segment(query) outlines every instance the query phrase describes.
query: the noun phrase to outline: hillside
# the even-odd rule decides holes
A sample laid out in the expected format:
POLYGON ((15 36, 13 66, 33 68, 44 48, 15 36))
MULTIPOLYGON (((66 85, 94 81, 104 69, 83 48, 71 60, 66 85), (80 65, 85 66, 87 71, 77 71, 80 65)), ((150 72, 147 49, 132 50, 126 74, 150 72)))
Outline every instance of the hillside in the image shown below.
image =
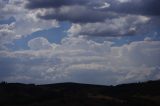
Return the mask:
POLYGON ((10 83, 1 83, 0 86, 0 106, 160 106, 160 80, 156 81, 152 81, 141 83, 124 84, 115 86, 110 86, 92 85, 88 84, 68 83, 62 83, 57 84, 39 85, 30 84, 10 83))

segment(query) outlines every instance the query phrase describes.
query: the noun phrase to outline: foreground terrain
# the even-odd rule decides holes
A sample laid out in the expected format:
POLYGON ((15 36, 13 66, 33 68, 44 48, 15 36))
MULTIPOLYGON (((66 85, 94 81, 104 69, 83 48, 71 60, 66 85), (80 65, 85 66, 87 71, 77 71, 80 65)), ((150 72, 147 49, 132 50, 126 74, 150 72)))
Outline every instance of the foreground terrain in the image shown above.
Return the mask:
POLYGON ((0 106, 160 106, 160 81, 148 81, 150 82, 138 83, 126 84, 114 86, 108 86, 92 85, 88 84, 68 83, 53 84, 43 85, 26 84, 12 83, 6 83, 4 82, 0 84, 0 106))

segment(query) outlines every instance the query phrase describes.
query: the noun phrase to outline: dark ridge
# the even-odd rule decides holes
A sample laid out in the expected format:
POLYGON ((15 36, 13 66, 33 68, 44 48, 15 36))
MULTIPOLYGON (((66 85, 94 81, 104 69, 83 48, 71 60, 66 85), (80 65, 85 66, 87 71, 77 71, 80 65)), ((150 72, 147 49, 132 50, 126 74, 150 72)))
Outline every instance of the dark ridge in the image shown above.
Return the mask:
POLYGON ((55 106, 107 106, 160 106, 160 80, 156 80, 158 81, 151 81, 138 83, 124 84, 113 86, 94 85, 90 84, 72 83, 71 82, 67 83, 48 84, 42 85, 29 84, 13 83, 8 83, 4 82, 0 83, 0 106, 55 106))

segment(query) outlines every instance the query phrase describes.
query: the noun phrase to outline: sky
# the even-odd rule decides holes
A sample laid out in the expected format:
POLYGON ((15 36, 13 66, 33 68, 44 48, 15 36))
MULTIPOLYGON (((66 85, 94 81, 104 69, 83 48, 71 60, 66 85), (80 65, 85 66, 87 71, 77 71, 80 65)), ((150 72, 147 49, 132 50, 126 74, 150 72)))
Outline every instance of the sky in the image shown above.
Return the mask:
POLYGON ((0 81, 43 84, 50 83, 73 82, 94 84, 111 85, 126 83, 137 82, 160 79, 160 4, 160 0, 0 0, 0 81))

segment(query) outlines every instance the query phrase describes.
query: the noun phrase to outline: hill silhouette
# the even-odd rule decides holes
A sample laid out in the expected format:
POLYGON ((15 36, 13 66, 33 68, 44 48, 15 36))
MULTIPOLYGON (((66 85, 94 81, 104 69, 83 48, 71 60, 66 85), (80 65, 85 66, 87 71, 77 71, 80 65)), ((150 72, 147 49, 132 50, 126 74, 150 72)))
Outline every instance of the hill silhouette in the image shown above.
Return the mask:
POLYGON ((93 85, 89 84, 69 83, 50 84, 42 85, 27 84, 13 83, 6 83, 4 82, 0 83, 0 106, 160 106, 160 80, 156 80, 158 81, 150 81, 141 83, 123 84, 115 86, 111 86, 93 85))

